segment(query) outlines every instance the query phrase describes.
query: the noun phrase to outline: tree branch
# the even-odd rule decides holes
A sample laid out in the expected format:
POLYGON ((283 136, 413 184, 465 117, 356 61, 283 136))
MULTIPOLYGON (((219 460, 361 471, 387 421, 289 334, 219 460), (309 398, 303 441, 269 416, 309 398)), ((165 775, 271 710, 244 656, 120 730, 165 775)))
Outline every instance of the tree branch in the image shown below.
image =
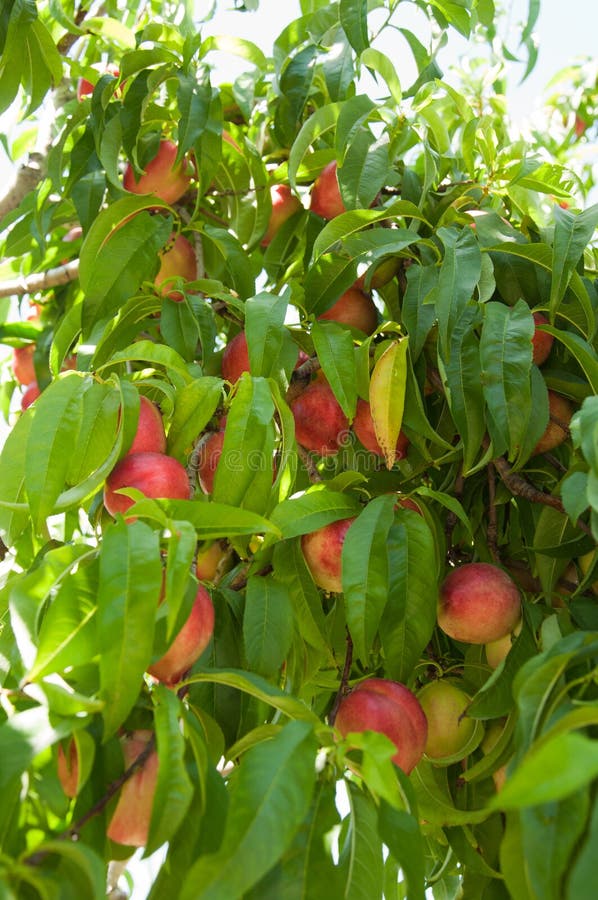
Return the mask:
POLYGON ((9 213, 18 207, 26 196, 37 187, 45 175, 46 158, 43 154, 36 152, 31 152, 28 157, 28 161, 19 167, 13 181, 5 195, 0 198, 0 221, 9 213))
POLYGON ((347 628, 346 637, 346 649, 345 660, 341 677, 340 685, 328 717, 328 721, 331 726, 334 725, 340 704, 343 698, 346 694, 348 690, 348 683, 352 666, 353 648, 353 644, 351 636, 347 628))
POLYGON ((79 275, 79 260, 75 259, 63 265, 40 273, 36 273, 6 282, 0 284, 0 297, 17 296, 36 293, 53 287, 67 284, 77 279, 79 275))

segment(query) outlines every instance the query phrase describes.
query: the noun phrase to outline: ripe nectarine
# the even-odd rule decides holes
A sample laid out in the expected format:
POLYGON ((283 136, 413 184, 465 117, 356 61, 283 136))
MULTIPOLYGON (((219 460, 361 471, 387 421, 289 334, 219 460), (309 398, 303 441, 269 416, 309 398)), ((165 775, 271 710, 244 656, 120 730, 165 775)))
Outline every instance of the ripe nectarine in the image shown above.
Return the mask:
MULTIPOLYGON (((536 327, 532 339, 532 360, 536 365, 541 366, 546 360, 550 354, 554 339, 553 335, 547 333, 541 330, 536 327)), ((548 320, 541 312, 533 312, 533 318, 536 326, 546 324, 550 324, 548 320)))
POLYGON ((184 159, 175 164, 178 148, 172 140, 162 140, 155 156, 146 166, 144 171, 137 180, 132 164, 127 163, 125 167, 123 182, 124 189, 135 194, 153 194, 167 203, 175 203, 187 190, 191 182, 191 165, 184 159))
POLYGON ((266 232, 261 241, 261 247, 267 247, 270 243, 282 225, 295 213, 302 209, 302 205, 298 197, 293 194, 289 186, 285 184, 277 184, 272 186, 270 190, 272 206, 272 210, 266 232))
POLYGON ((345 205, 341 195, 337 177, 337 164, 334 160, 325 166, 315 181, 311 189, 310 208, 313 212, 329 220, 346 211, 345 205))
POLYGON ((408 775, 422 759, 426 744, 428 727, 425 714, 417 697, 403 684, 382 678, 370 678, 357 685, 340 703, 335 723, 343 737, 353 732, 374 731, 384 734, 395 744, 396 752, 392 758, 393 762, 408 775))
POLYGON ((342 592, 341 568, 341 557, 344 540, 347 532, 355 517, 349 517, 328 524, 319 529, 303 535, 301 539, 302 552, 315 582, 319 587, 327 591, 342 592))
POLYGON ((296 440, 308 450, 321 456, 333 455, 338 452, 348 432, 349 423, 328 382, 322 379, 316 379, 290 404, 295 421, 296 440))
MULTIPOLYGON (((147 842, 158 775, 159 761, 157 751, 153 748, 144 763, 122 785, 118 801, 109 823, 107 831, 108 838, 120 844, 142 848, 147 842)), ((146 748, 152 736, 152 732, 144 729, 135 731, 122 740, 125 771, 130 767, 146 748)))
POLYGON ((475 562, 462 565, 452 570, 441 584, 438 609, 438 625, 449 636, 458 641, 476 644, 483 644, 500 639, 513 631, 521 615, 521 601, 518 588, 508 574, 497 566, 489 563, 475 562))
POLYGON ((104 504, 108 512, 112 515, 123 513, 133 505, 131 498, 116 492, 122 488, 134 488, 150 498, 190 499, 190 487, 187 473, 183 465, 177 460, 162 453, 146 451, 128 454, 119 461, 107 478, 104 489, 104 504))
POLYGON ((214 628, 214 607, 209 593, 203 585, 199 585, 195 600, 189 616, 175 637, 165 654, 148 668, 148 672, 157 680, 168 685, 176 684, 198 659, 209 644, 214 628))
POLYGON ((162 417, 158 407, 145 396, 141 395, 138 421, 136 433, 128 452, 130 454, 142 452, 148 452, 165 453, 166 447, 166 437, 162 417))
POLYGON ((184 298, 180 291, 170 289, 169 280, 178 277, 188 281, 193 281, 197 279, 197 261, 193 247, 189 240, 182 234, 177 234, 160 254, 160 268, 154 280, 156 287, 161 288, 161 294, 175 301, 180 301, 184 298))
POLYGON ((535 446, 532 452, 532 456, 552 450, 564 442, 568 436, 568 426, 573 414, 573 407, 567 398, 551 390, 548 390, 548 401, 550 418, 544 433, 535 446))
POLYGON ((333 321, 353 327, 370 336, 375 330, 378 324, 378 315, 376 307, 370 296, 357 288, 351 287, 341 295, 331 308, 317 317, 321 320, 333 321))

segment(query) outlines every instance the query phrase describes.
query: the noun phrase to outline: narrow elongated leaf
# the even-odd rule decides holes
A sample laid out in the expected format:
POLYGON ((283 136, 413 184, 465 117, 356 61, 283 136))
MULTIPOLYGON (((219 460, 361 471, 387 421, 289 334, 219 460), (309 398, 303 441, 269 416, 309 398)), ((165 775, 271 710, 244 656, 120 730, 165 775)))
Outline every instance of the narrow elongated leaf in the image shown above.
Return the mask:
POLYGON ((435 297, 435 303, 439 326, 439 334, 444 357, 448 357, 451 352, 451 341, 453 333, 463 316, 471 319, 471 311, 466 308, 473 302, 473 294, 481 275, 481 253, 474 235, 468 228, 459 232, 446 228, 440 228, 439 233, 444 245, 445 253, 441 267, 435 297))
POLYGON ((553 315, 565 293, 572 273, 593 235, 598 224, 598 203, 577 214, 563 208, 556 204, 554 208, 555 227, 553 249, 552 278, 550 297, 550 308, 553 315))
POLYGON ((327 641, 325 617, 322 606, 321 595, 308 570, 299 541, 295 540, 277 542, 274 549, 273 564, 276 577, 286 585, 293 606, 296 625, 305 641, 316 649, 324 653, 331 663, 333 659, 327 641))
POLYGON ((340 20, 341 25, 351 45, 357 54, 360 54, 363 50, 369 46, 367 23, 368 4, 366 0, 340 0, 339 8, 340 20))
POLYGON ((209 669, 211 670, 194 674, 187 679, 185 683, 194 684, 205 682, 222 685, 234 688, 264 702, 283 713, 290 718, 304 720, 314 725, 319 723, 319 718, 301 701, 284 692, 261 677, 245 671, 232 669, 209 669))
POLYGON ((232 900, 240 897, 274 865, 291 843, 309 809, 315 778, 314 768, 316 745, 310 726, 301 722, 291 722, 282 729, 277 736, 252 749, 245 754, 231 789, 231 803, 221 847, 217 853, 204 856, 197 861, 188 874, 181 893, 181 900, 232 900))
POLYGON ((343 896, 349 900, 369 900, 373 897, 381 897, 383 893, 383 880, 384 876, 382 840, 378 832, 377 813, 376 807, 371 797, 351 782, 345 782, 350 804, 350 817, 346 827, 344 842, 339 854, 339 865, 343 878, 343 896))
POLYGON ((71 733, 77 727, 82 727, 85 722, 84 718, 62 718, 51 716, 48 707, 35 706, 15 714, 0 725, 0 757, 2 761, 0 768, 0 788, 5 789, 13 778, 25 771, 39 753, 71 733))
POLYGON ((342 103, 331 103, 316 110, 303 124, 291 148, 288 163, 288 170, 289 182, 292 189, 296 189, 296 178, 299 167, 310 145, 319 137, 334 127, 342 107, 342 103))
POLYGON ((402 91, 395 65, 387 55, 372 47, 366 47, 361 53, 360 62, 372 71, 377 73, 382 76, 389 89, 390 95, 397 105, 400 105, 402 101, 402 91))
POLYGON ((32 415, 23 415, 17 421, 12 429, 8 433, 0 454, 0 528, 5 536, 5 541, 9 546, 17 538, 30 523, 29 512, 25 490, 25 450, 33 420, 32 415))
POLYGON ((482 368, 483 392, 487 408, 489 428, 493 443, 494 454, 498 456, 507 451, 510 461, 517 457, 526 434, 531 408, 531 390, 530 373, 532 362, 532 339, 534 332, 534 322, 528 305, 521 299, 513 308, 498 302, 487 302, 484 307, 484 319, 480 342, 480 361, 482 368))
POLYGON ((464 458, 463 467, 465 473, 469 472, 479 454, 486 427, 482 382, 482 372, 479 349, 479 342, 468 321, 464 320, 453 332, 452 336, 449 361, 446 365, 447 397, 451 414, 464 445, 464 458))
POLYGON ((388 676, 398 681, 407 681, 432 634, 436 623, 438 588, 438 566, 434 537, 428 525, 418 513, 408 510, 396 510, 396 523, 390 530, 388 536, 389 583, 388 597, 380 625, 380 635, 385 656, 388 676))
POLYGON ((271 377, 286 386, 297 360, 297 348, 285 323, 288 303, 286 297, 264 292, 246 300, 246 316, 245 325, 251 373, 256 376, 271 377))
POLYGON ((284 538, 292 538, 313 531, 339 519, 346 518, 357 514, 361 508, 358 502, 351 495, 324 489, 319 490, 310 490, 301 496, 285 500, 274 509, 271 516, 272 523, 279 528, 284 538))
POLYGON ((389 559, 387 545, 387 538, 394 519, 394 496, 388 495, 373 499, 350 526, 346 534, 342 550, 342 583, 347 623, 354 645, 356 656, 366 665, 373 644, 389 593, 389 559))
POLYGON ((273 481, 273 462, 275 435, 273 420, 274 404, 268 381, 263 378, 253 378, 245 372, 236 385, 236 392, 228 412, 223 446, 215 473, 213 493, 214 501, 263 513, 267 510, 273 481))
POLYGON ((40 396, 32 409, 33 419, 25 451, 25 486, 34 525, 38 530, 43 529, 46 518, 54 511, 55 502, 64 488, 73 450, 77 445, 77 437, 79 430, 82 401, 81 394, 83 379, 73 372, 52 383, 40 396))
POLYGON ((355 357, 353 350, 353 339, 348 329, 334 322, 313 322, 311 333, 313 339, 315 352, 319 360, 325 376, 346 417, 351 421, 354 416, 357 402, 355 357))
POLYGON ((293 630, 293 614, 289 588, 285 583, 271 576, 253 576, 248 580, 243 621, 243 632, 245 652, 249 669, 265 677, 271 677, 278 671, 286 656, 291 642, 293 630))
POLYGON ((417 798, 418 812, 421 818, 431 825, 449 826, 475 824, 483 821, 489 817, 491 810, 487 808, 460 809, 456 807, 451 796, 448 784, 446 769, 435 766, 423 759, 409 776, 417 798))
POLYGON ((598 776, 598 743, 583 735, 575 732, 556 735, 536 748, 532 747, 509 776, 501 791, 488 804, 494 809, 517 809, 562 799, 583 788, 598 776))
POLYGON ((193 380, 179 389, 176 393, 174 410, 168 433, 167 442, 168 454, 184 462, 192 448, 194 442, 198 437, 213 415, 222 397, 222 383, 221 379, 209 376, 205 376, 193 380))
POLYGON ((434 323, 436 316, 435 304, 427 301, 433 300, 438 283, 438 270, 436 266, 412 265, 406 272, 407 286, 403 300, 403 320, 409 334, 409 340, 412 356, 414 361, 418 358, 424 346, 425 341, 434 323))
POLYGON ((42 854, 41 859, 47 859, 52 865, 48 867, 53 874, 57 884, 68 885, 74 892, 67 896, 84 896, 90 900, 102 900, 105 896, 105 863, 96 851, 82 842, 51 840, 42 843, 35 848, 35 852, 42 854))
POLYGON ((384 455, 387 468, 391 470, 396 460, 396 446, 402 424, 407 376, 407 362, 408 340, 407 338, 391 343, 378 359, 371 374, 370 380, 369 399, 372 418, 377 441, 384 455))
POLYGON ((185 742, 180 726, 180 700, 170 689, 162 685, 157 685, 152 693, 159 763, 159 768, 148 839, 144 854, 148 856, 175 834, 182 823, 189 809, 193 794, 193 787, 186 769, 185 760, 185 742))
POLYGON ((128 524, 121 520, 108 527, 104 533, 101 548, 98 593, 97 638, 100 655, 100 696, 105 701, 104 720, 104 737, 114 734, 131 709, 139 693, 142 677, 151 660, 153 640, 153 622, 160 594, 162 579, 158 535, 146 525, 139 521, 128 524))
POLYGON ((424 854, 423 841, 418 822, 415 816, 406 810, 396 809, 383 799, 378 810, 378 828, 380 835, 404 873, 408 884, 408 896, 414 900, 424 900, 425 895, 424 888, 424 854))

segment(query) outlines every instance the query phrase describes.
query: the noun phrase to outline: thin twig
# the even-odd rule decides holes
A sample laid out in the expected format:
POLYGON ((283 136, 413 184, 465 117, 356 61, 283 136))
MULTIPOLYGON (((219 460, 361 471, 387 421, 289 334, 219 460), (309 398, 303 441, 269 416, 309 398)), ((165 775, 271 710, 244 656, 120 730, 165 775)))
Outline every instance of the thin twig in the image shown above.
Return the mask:
POLYGON ((352 665, 353 651, 353 641, 347 628, 346 637, 346 649, 345 660, 341 677, 341 681, 334 701, 328 716, 328 722, 333 727, 341 701, 348 691, 348 684, 352 665))
POLYGON ((320 483, 323 479, 316 466, 316 464, 310 453, 301 445, 297 443, 297 453, 303 463, 308 475, 309 479, 312 484, 320 483))
POLYGON ((491 462, 487 467, 488 489, 488 514, 487 537, 488 547, 494 562, 500 562, 500 557, 498 549, 498 539, 497 516, 495 501, 495 469, 491 462))

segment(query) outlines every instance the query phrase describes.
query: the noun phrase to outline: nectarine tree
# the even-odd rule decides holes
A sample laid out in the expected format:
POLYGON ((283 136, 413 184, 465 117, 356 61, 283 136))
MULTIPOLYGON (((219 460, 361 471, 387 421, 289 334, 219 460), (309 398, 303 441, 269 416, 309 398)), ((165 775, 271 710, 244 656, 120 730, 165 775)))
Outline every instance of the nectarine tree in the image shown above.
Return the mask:
POLYGON ((1 142, 15 168, 0 194, 0 390, 3 430, 0 463, 0 896, 81 900, 127 895, 147 867, 150 900, 210 900, 467 897, 473 900, 576 900, 593 894, 598 830, 598 562, 598 255, 589 148, 596 135, 596 68, 571 67, 549 94, 547 128, 518 134, 504 94, 507 61, 526 76, 534 67, 535 1, 513 36, 497 4, 471 0, 310 0, 278 4, 286 24, 275 37, 260 0, 231 4, 239 33, 222 35, 210 18, 220 4, 4 0, 0 14, 0 109, 16 124, 1 142), (479 50, 462 70, 445 68, 445 52, 457 35, 479 50), (249 40, 247 22, 256 22, 264 47, 249 40))

